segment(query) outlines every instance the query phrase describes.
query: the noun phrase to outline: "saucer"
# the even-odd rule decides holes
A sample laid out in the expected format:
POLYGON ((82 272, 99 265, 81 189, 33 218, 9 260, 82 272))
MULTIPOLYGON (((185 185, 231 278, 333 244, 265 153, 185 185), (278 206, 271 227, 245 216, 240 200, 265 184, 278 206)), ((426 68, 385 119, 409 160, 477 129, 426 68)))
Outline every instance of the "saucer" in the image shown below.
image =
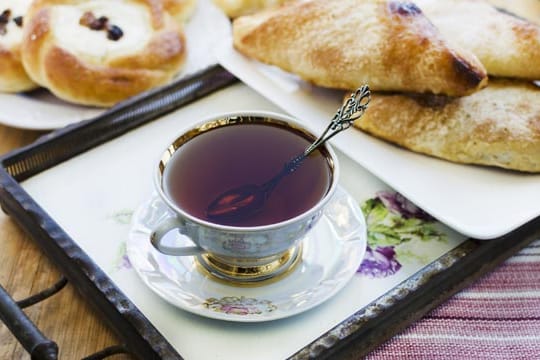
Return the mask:
MULTIPOLYGON (((359 267, 366 250, 366 227, 363 215, 356 201, 342 188, 338 187, 337 191, 326 207, 323 215, 315 227, 302 240, 302 250, 300 262, 285 276, 257 287, 246 287, 220 281, 200 269, 194 256, 170 256, 162 254, 153 248, 150 242, 151 229, 166 218, 174 215, 156 194, 138 208, 133 216, 132 225, 126 244, 127 254, 132 265, 142 280, 149 288, 166 301, 186 311, 210 318, 240 322, 258 322, 280 319, 304 312, 322 303, 333 296, 348 283, 359 267)), ((176 245, 194 245, 187 237, 180 235, 176 245)))

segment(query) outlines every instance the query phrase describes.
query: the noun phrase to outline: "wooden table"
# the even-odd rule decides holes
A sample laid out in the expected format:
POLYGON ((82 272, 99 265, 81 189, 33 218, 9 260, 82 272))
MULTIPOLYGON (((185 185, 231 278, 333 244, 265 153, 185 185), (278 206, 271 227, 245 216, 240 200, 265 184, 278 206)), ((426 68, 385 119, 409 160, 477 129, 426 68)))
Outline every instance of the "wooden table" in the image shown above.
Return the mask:
MULTIPOLYGON (((80 359, 105 348, 119 343, 115 336, 103 323, 69 283, 66 287, 54 296, 42 302, 25 309, 26 314, 39 327, 46 337, 56 342, 60 348, 59 359, 80 359)), ((59 280, 61 276, 53 264, 43 255, 30 237, 23 232, 13 220, 3 213, 0 214, 0 283, 12 296, 15 300, 19 300, 49 287, 59 280)), ((0 154, 4 154, 15 148, 29 144, 43 133, 16 129, 0 125, 0 154)), ((4 324, 0 324, 0 359, 29 359, 30 357, 4 324)), ((116 355, 110 359, 132 359, 126 355, 116 355)))

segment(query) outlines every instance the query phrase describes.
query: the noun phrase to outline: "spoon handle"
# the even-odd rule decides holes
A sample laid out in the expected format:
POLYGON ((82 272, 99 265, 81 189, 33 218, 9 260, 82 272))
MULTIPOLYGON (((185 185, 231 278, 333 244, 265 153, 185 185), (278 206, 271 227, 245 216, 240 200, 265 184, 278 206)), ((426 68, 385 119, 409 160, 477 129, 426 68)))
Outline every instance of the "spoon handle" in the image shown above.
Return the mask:
POLYGON ((268 181, 261 186, 264 191, 269 192, 273 190, 273 189, 282 178, 292 173, 298 169, 302 162, 307 156, 304 152, 297 156, 286 163, 278 174, 268 181))
POLYGON ((362 116, 366 110, 371 99, 371 93, 368 85, 363 85, 354 92, 350 96, 336 112, 331 122, 321 136, 304 151, 304 156, 308 155, 315 150, 318 146, 331 138, 340 132, 350 127, 353 123, 356 120, 362 116))

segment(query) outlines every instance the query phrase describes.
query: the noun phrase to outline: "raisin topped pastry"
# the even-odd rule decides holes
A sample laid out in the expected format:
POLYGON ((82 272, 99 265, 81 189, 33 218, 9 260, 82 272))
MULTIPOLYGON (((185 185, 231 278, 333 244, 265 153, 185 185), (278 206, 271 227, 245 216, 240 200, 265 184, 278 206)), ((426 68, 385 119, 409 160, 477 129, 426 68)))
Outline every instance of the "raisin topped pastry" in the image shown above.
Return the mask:
POLYGON ((0 91, 7 92, 16 92, 29 90, 38 86, 28 76, 22 65, 20 57, 20 48, 23 36, 23 32, 22 27, 25 20, 25 16, 32 0, 2 0, 0 3, 0 91))
POLYGON ((317 85, 331 88, 354 89, 366 82, 372 90, 422 92, 459 96, 472 93, 487 85, 487 75, 484 67, 472 53, 449 44, 439 31, 413 2, 390 0, 314 0, 288 2, 278 8, 235 19, 233 26, 234 46, 239 52, 263 62, 277 66, 317 85))
POLYGON ((27 72, 35 82, 47 88, 61 99, 80 104, 102 106, 109 106, 143 91, 166 83, 179 72, 185 60, 186 51, 184 34, 169 14, 164 11, 161 0, 36 0, 30 8, 24 29, 23 44, 21 51, 23 63, 27 72))

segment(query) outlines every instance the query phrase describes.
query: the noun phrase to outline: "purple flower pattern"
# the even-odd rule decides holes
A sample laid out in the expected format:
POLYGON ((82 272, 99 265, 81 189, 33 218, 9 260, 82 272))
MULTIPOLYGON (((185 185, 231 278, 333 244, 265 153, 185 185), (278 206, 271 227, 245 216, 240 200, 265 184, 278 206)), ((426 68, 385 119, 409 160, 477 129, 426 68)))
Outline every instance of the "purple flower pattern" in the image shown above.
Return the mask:
POLYGON ((436 221, 433 217, 415 205, 399 193, 386 191, 379 191, 375 198, 367 200, 361 207, 366 218, 368 230, 368 244, 365 257, 357 272, 370 277, 379 278, 391 276, 401 269, 402 265, 399 261, 396 249, 401 244, 416 239, 424 241, 445 238, 431 226, 436 221))
POLYGON ((406 219, 414 218, 427 221, 434 221, 435 219, 430 215, 415 205, 399 193, 397 193, 386 191, 381 191, 376 194, 378 199, 382 202, 385 207, 392 212, 401 216, 406 219))
POLYGON ((396 254, 393 246, 377 247, 373 250, 371 247, 367 246, 365 257, 358 270, 358 272, 368 276, 377 278, 386 277, 395 274, 402 266, 395 257, 396 254))

